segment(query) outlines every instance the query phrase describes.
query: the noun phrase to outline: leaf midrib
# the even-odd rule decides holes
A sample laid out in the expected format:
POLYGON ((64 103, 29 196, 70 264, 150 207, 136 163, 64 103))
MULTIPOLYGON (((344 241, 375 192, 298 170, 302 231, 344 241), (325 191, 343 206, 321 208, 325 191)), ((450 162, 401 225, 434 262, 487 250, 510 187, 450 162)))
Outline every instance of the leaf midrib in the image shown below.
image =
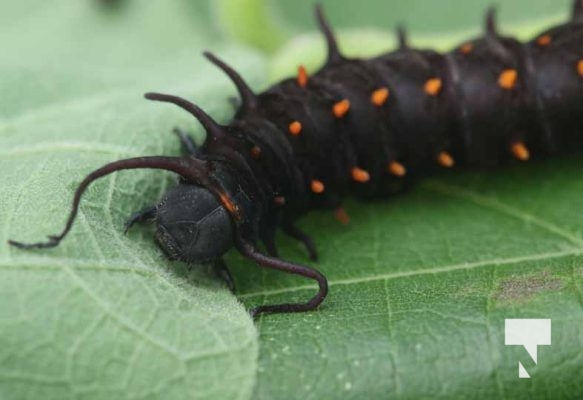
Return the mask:
POLYGON ((501 202, 493 198, 481 195, 475 191, 454 185, 432 180, 424 183, 421 188, 446 196, 460 199, 483 208, 497 212, 503 215, 512 217, 522 222, 531 223, 551 233, 569 240, 573 244, 583 247, 583 238, 582 238, 567 230, 544 219, 501 202))
MULTIPOLYGON (((574 248, 567 250, 507 258, 486 260, 470 263, 464 263, 444 266, 426 269, 403 271, 392 273, 372 275, 354 278, 334 280, 334 279, 327 281, 330 287, 334 286, 349 285, 378 281, 384 281, 415 276, 428 275, 435 275, 462 270, 469 270, 491 266, 503 266, 532 261, 541 261, 573 256, 583 255, 583 248, 574 248)), ((250 298, 258 296, 266 296, 290 293, 303 290, 317 289, 317 285, 300 285, 293 287, 247 293, 239 295, 240 298, 250 298)))

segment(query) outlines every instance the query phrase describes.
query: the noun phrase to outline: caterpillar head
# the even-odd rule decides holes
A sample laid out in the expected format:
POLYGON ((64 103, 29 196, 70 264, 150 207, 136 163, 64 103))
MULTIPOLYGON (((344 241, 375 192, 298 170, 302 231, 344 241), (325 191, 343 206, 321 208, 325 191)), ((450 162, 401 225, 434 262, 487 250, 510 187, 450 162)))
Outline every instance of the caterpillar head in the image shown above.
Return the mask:
POLYGON ((155 218, 156 226, 156 240, 160 246, 170 259, 184 261, 190 263, 201 263, 213 260, 223 255, 232 245, 233 229, 230 215, 214 194, 204 187, 192 184, 181 184, 168 191, 156 208, 155 218))

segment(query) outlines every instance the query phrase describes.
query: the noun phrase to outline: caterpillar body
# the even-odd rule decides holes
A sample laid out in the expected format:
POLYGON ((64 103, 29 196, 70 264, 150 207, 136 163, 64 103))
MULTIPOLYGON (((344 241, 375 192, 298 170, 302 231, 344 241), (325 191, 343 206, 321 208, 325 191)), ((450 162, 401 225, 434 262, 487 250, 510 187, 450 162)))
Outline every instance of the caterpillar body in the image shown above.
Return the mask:
POLYGON ((240 107, 229 125, 220 125, 196 105, 175 96, 148 92, 147 99, 172 103, 191 113, 204 126, 208 137, 200 149, 183 131, 175 130, 187 155, 180 157, 140 157, 112 162, 92 172, 82 181, 75 192, 72 209, 63 232, 44 242, 26 244, 10 240, 11 245, 23 248, 43 248, 57 246, 73 225, 83 192, 92 181, 118 170, 144 168, 172 170, 181 177, 180 184, 169 190, 160 202, 130 216, 125 229, 138 222, 155 221, 157 242, 169 258, 190 263, 212 263, 217 273, 233 288, 233 279, 221 256, 232 247, 261 266, 314 279, 320 290, 305 303, 265 305, 253 309, 251 314, 308 311, 320 306, 328 292, 326 277, 313 268, 279 259, 273 237, 278 229, 304 243, 313 261, 318 257, 310 237, 295 226, 296 220, 312 208, 332 208, 340 220, 348 219, 340 202, 348 194, 374 198, 404 189, 430 169, 469 165, 486 165, 568 152, 583 147, 583 0, 575 0, 571 21, 542 33, 526 44, 497 33, 494 10, 487 12, 484 36, 461 44, 446 54, 409 47, 404 30, 398 29, 399 49, 370 59, 349 58, 343 55, 320 7, 316 7, 316 16, 329 50, 324 67, 311 75, 300 65, 297 76, 274 85, 261 94, 254 93, 234 69, 209 52, 204 55, 230 77, 240 93, 240 107), (257 245, 264 243, 268 256, 257 245))

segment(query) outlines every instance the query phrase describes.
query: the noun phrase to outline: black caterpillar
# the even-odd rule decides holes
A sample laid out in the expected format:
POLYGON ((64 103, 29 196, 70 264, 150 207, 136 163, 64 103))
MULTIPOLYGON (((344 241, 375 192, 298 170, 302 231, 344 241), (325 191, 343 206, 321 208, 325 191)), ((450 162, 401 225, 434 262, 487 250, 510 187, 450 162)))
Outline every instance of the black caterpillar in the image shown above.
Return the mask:
POLYGON ((88 174, 76 190, 70 215, 63 231, 46 242, 27 244, 11 241, 12 245, 23 248, 43 248, 56 246, 68 233, 76 216, 82 194, 91 182, 115 171, 141 168, 164 169, 180 174, 180 184, 170 190, 159 203, 132 215, 126 224, 126 230, 137 222, 156 221, 156 241, 170 259, 193 263, 210 263, 233 290, 233 280, 221 256, 234 245, 245 256, 262 266, 316 280, 319 286, 318 294, 305 303, 268 305, 256 307, 251 314, 309 311, 319 306, 327 295, 327 279, 315 269, 278 259, 274 239, 277 228, 305 244, 312 260, 317 259, 316 250, 310 238, 293 224, 311 208, 333 208, 341 220, 347 218, 341 207, 341 198, 351 193, 366 197, 377 197, 406 188, 418 176, 437 166, 497 164, 513 157, 522 160, 581 149, 583 142, 583 0, 575 0, 571 22, 546 31, 526 44, 497 34, 493 9, 487 13, 485 36, 463 44, 447 54, 409 48, 403 29, 398 31, 400 46, 396 51, 370 59, 349 59, 340 53, 334 36, 320 9, 316 7, 317 20, 327 42, 328 56, 324 67, 310 77, 301 66, 297 77, 277 84, 260 94, 253 93, 237 72, 209 52, 205 56, 230 77, 239 91, 241 104, 232 122, 225 126, 220 125, 194 104, 175 96, 153 93, 145 94, 146 99, 172 103, 191 113, 206 128, 207 140, 199 149, 188 135, 176 130, 187 155, 183 157, 140 157, 113 162, 88 174), (258 250, 257 242, 263 242, 270 257, 258 250))

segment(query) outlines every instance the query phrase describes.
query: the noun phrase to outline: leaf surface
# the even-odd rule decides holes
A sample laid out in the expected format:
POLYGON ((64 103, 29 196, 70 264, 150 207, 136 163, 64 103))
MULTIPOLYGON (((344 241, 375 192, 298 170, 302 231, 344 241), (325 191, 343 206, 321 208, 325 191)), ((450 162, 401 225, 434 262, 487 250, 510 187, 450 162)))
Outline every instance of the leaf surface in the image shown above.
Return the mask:
MULTIPOLYGON (((347 228, 336 222, 331 215, 318 213, 305 221, 302 227, 313 235, 321 253, 317 268, 329 278, 331 293, 319 312, 298 317, 289 315, 262 317, 258 324, 261 344, 257 399, 380 398, 522 398, 526 392, 532 398, 546 398, 548 391, 556 392, 558 398, 572 398, 583 393, 583 265, 582 217, 578 211, 583 184, 578 176, 581 160, 566 159, 513 167, 487 173, 454 173, 426 180, 413 192, 381 204, 367 205, 351 202, 346 206, 352 221, 347 228), (522 346, 504 346, 504 320, 508 318, 552 318, 552 346, 538 346, 538 366, 522 346), (518 381, 517 361, 521 361, 533 379, 518 381)), ((249 305, 306 299, 316 288, 308 282, 275 274, 258 273, 250 266, 244 275, 251 281, 244 296, 249 305)), ((286 244, 282 257, 309 264, 301 246, 282 238, 286 244)))
POLYGON ((248 399, 255 382, 258 345, 256 330, 245 309, 208 268, 198 267, 189 272, 184 265, 168 262, 153 243, 153 229, 136 228, 124 237, 122 224, 131 213, 155 202, 176 179, 166 173, 143 170, 119 173, 96 182, 87 190, 75 227, 58 248, 41 251, 24 251, 7 246, 6 240, 40 241, 62 229, 75 187, 86 174, 108 162, 122 158, 156 154, 179 155, 179 146, 171 131, 176 125, 194 131, 200 143, 204 137, 199 126, 185 113, 169 106, 145 101, 141 94, 148 90, 166 91, 196 99, 218 117, 226 117, 230 111, 227 98, 235 92, 226 79, 200 55, 203 44, 212 46, 228 59, 233 59, 255 81, 264 76, 262 60, 251 52, 222 46, 202 15, 186 2, 153 1, 122 4, 121 10, 100 9, 98 2, 34 1, 3 3, 1 15, 14 16, 1 30, 3 58, 0 68, 0 172, 0 399, 158 399, 248 399))

